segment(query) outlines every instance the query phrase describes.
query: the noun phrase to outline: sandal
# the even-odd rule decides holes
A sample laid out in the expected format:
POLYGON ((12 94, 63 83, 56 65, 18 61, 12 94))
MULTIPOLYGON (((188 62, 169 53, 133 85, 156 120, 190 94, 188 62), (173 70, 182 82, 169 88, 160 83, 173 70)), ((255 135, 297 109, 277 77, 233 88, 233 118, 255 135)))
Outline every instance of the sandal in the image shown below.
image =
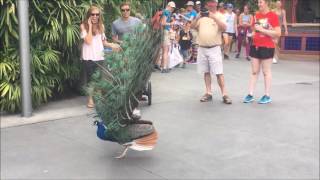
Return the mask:
POLYGON ((229 96, 226 95, 222 97, 223 101, 223 103, 228 104, 232 104, 232 101, 229 96))
POLYGON ((204 94, 200 100, 200 102, 207 102, 212 100, 212 95, 208 94, 205 94, 205 96, 204 94))

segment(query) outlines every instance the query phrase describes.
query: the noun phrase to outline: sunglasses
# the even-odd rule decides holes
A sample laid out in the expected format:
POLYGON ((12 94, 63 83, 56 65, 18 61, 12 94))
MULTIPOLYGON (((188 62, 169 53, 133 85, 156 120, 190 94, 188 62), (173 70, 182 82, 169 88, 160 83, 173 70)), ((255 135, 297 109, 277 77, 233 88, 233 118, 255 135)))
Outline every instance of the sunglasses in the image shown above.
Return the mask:
POLYGON ((98 13, 91 13, 91 16, 95 16, 99 17, 101 15, 98 13))
POLYGON ((129 12, 131 10, 129 9, 121 9, 122 12, 129 12))

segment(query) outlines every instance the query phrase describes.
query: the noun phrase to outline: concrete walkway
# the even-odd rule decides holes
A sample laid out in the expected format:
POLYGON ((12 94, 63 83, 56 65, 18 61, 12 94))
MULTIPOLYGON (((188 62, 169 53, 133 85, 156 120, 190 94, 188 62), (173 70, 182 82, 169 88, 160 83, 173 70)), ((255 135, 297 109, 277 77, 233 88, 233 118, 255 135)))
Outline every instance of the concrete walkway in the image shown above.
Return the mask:
MULTIPOLYGON (((95 135, 95 127, 91 125, 93 121, 92 112, 85 107, 85 96, 49 104, 36 111, 34 117, 27 119, 23 119, 18 116, 1 116, 1 179, 181 179, 319 179, 319 61, 281 61, 273 67, 272 103, 267 105, 260 105, 255 102, 251 104, 243 104, 242 99, 247 94, 248 80, 250 69, 250 63, 244 60, 230 60, 225 62, 226 87, 233 101, 233 105, 226 105, 221 102, 221 96, 215 80, 213 102, 200 103, 199 99, 204 91, 204 84, 201 75, 197 74, 195 65, 190 65, 185 69, 176 69, 166 75, 157 72, 152 75, 153 105, 149 106, 142 102, 141 107, 143 119, 152 120, 159 134, 158 144, 153 151, 143 152, 130 151, 125 159, 119 160, 113 158, 123 148, 115 143, 100 141, 95 135), (45 121, 40 123, 34 122, 45 121)), ((261 77, 257 85, 256 94, 257 99, 263 95, 263 81, 261 77)))

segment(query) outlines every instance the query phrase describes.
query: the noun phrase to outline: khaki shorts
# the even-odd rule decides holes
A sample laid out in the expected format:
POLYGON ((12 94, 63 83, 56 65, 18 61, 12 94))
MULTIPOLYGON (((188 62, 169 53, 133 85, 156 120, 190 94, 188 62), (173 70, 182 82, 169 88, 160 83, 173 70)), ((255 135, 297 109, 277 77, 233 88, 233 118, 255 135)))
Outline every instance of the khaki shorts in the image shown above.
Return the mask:
POLYGON ((170 34, 168 30, 164 30, 163 41, 163 45, 170 45, 171 41, 170 40, 170 34))
POLYGON ((222 55, 221 48, 219 45, 212 48, 207 48, 199 47, 198 52, 197 58, 198 66, 197 64, 198 72, 201 73, 208 73, 217 75, 222 74, 223 74, 223 68, 222 55))

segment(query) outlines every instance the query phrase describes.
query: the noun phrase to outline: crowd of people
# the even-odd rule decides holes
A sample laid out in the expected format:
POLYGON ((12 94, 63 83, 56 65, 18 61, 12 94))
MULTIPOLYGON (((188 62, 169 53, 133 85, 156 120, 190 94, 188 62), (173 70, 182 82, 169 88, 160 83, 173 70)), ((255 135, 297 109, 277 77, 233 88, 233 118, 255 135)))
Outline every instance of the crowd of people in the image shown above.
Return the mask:
MULTIPOLYGON (((204 75, 205 88, 206 90, 200 101, 205 102, 212 100, 212 90, 211 88, 212 76, 215 75, 222 94, 222 101, 226 104, 232 104, 232 101, 227 92, 225 85, 223 67, 223 60, 230 59, 230 53, 234 44, 238 45, 237 46, 235 58, 239 58, 241 53, 242 46, 245 45, 245 58, 251 62, 252 71, 250 76, 249 91, 243 102, 248 103, 254 101, 254 89, 261 69, 264 75, 265 93, 260 99, 258 103, 265 104, 271 102, 270 92, 272 75, 271 72, 271 65, 278 56, 278 40, 281 35, 281 29, 283 26, 284 34, 288 34, 285 11, 281 7, 281 1, 277 1, 277 7, 274 11, 270 9, 270 0, 258 0, 258 12, 251 14, 248 4, 241 8, 235 8, 233 4, 220 2, 217 0, 207 0, 206 2, 196 1, 197 2, 189 1, 185 4, 185 8, 177 8, 175 2, 170 1, 164 9, 160 9, 156 12, 151 21, 153 28, 163 33, 161 52, 155 64, 155 68, 160 70, 163 73, 169 73, 171 68, 170 61, 172 61, 172 48, 178 48, 182 59, 180 63, 175 65, 175 67, 186 68, 188 63, 197 63, 198 72, 204 75)), ((93 6, 89 9, 85 19, 81 25, 81 38, 83 39, 82 56, 89 77, 96 67, 98 62, 104 59, 102 53, 105 46, 111 48, 115 51, 119 51, 123 35, 132 31, 135 26, 142 23, 140 19, 130 15, 130 3, 121 3, 120 10, 123 15, 112 23, 112 39, 114 43, 108 42, 104 33, 105 28, 103 24, 103 19, 101 15, 101 10, 97 7, 93 6)), ((94 107, 94 103, 92 97, 88 96, 88 107, 94 107)))
POLYGON ((279 51, 279 39, 281 35, 281 27, 284 31, 284 35, 288 34, 285 11, 282 7, 280 0, 276 2, 276 9, 271 9, 271 0, 258 0, 258 11, 253 14, 248 5, 243 7, 235 8, 233 4, 229 3, 218 2, 218 0, 209 0, 205 2, 197 1, 189 1, 185 4, 185 8, 178 9, 174 1, 169 2, 166 7, 156 16, 160 16, 158 27, 163 30, 162 55, 154 66, 163 73, 170 73, 170 65, 172 48, 178 46, 183 60, 180 65, 184 69, 187 63, 196 63, 200 73, 204 74, 204 78, 206 93, 201 97, 200 102, 206 102, 212 100, 212 94, 211 85, 212 75, 216 75, 217 79, 222 95, 223 103, 230 104, 233 102, 227 93, 224 80, 223 67, 223 60, 230 59, 230 53, 234 44, 236 45, 236 50, 235 59, 240 58, 242 46, 245 46, 245 58, 251 62, 252 72, 250 78, 248 95, 244 98, 243 102, 248 103, 254 101, 254 90, 260 71, 262 71, 264 76, 265 94, 260 98, 259 103, 264 104, 271 102, 270 92, 272 75, 271 70, 271 64, 277 62, 279 51))

